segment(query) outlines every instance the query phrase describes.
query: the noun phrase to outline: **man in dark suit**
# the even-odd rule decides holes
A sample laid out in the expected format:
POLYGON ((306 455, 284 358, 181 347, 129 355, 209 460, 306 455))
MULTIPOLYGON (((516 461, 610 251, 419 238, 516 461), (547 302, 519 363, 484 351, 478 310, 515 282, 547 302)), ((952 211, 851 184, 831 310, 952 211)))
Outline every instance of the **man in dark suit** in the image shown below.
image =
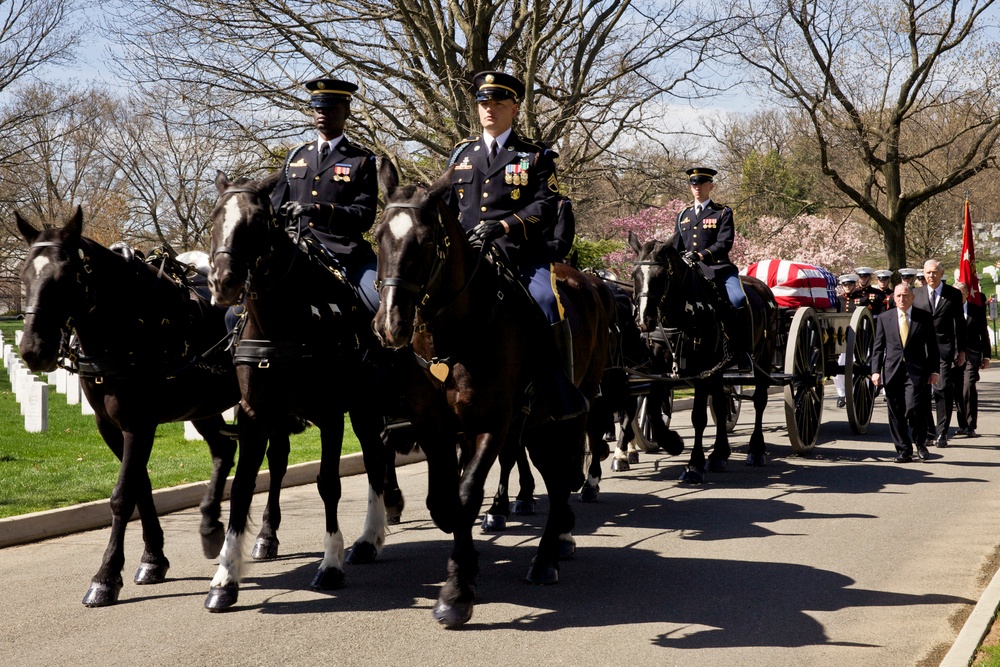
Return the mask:
POLYGON ((968 287, 960 282, 954 286, 962 292, 967 328, 967 344, 965 364, 962 375, 961 391, 956 394, 958 427, 957 434, 969 437, 977 437, 978 397, 977 384, 980 378, 979 370, 988 368, 991 359, 992 345, 988 331, 986 311, 984 307, 968 301, 969 295, 968 287))
POLYGON ((884 386, 888 405, 890 430, 897 453, 895 463, 911 462, 914 443, 920 460, 928 459, 926 416, 922 398, 926 387, 938 381, 939 358, 933 318, 928 312, 914 308, 914 291, 907 285, 902 283, 894 289, 895 308, 886 311, 876 318, 876 333, 873 353, 872 380, 875 386, 884 386))
POLYGON ((937 416, 936 423, 936 447, 946 447, 956 391, 960 389, 961 369, 965 362, 966 338, 966 323, 963 311, 961 294, 957 289, 942 282, 944 271, 939 261, 932 259, 925 262, 923 272, 925 286, 915 288, 914 308, 926 311, 933 316, 938 343, 940 367, 939 380, 934 386, 933 394, 937 416))
POLYGON ((318 78, 305 82, 305 88, 310 92, 314 123, 318 134, 315 140, 295 147, 289 152, 284 165, 285 178, 281 179, 272 193, 272 205, 293 219, 297 219, 300 233, 314 238, 341 263, 346 273, 346 279, 355 287, 364 307, 373 317, 378 308, 378 294, 374 286, 376 275, 376 256, 371 245, 362 235, 374 225, 378 192, 375 156, 371 151, 349 142, 344 133, 352 96, 357 89, 356 84, 334 79, 318 78))

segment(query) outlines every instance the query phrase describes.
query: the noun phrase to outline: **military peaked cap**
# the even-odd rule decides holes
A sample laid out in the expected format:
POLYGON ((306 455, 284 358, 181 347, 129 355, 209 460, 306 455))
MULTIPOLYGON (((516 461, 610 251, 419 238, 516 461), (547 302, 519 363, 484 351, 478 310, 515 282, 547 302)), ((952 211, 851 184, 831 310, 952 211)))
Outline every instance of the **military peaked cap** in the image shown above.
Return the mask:
POLYGON ((492 100, 512 99, 515 103, 519 103, 523 98, 525 91, 525 87, 523 83, 513 76, 499 71, 487 71, 476 74, 473 80, 477 102, 492 100))
POLYGON ((350 102, 353 94, 359 87, 355 84, 341 80, 326 78, 316 78, 305 82, 304 86, 311 94, 311 106, 315 108, 328 107, 340 102, 350 102))
POLYGON ((709 182, 713 182, 713 177, 718 173, 717 170, 705 167, 694 167, 685 171, 689 178, 689 184, 694 185, 709 182))

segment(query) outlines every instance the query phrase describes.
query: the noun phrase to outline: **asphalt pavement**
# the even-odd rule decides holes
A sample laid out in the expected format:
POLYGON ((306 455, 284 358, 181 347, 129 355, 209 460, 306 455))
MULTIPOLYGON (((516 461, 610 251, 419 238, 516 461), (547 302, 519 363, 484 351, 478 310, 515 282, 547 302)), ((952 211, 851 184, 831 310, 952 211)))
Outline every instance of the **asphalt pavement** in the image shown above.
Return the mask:
MULTIPOLYGON (((142 588, 130 582, 142 551, 139 523, 130 523, 121 603, 110 608, 86 609, 80 602, 108 541, 106 528, 0 549, 0 572, 7 601, 0 636, 0 658, 4 665, 208 665, 600 665, 892 666, 939 664, 996 571, 1000 549, 1000 370, 990 369, 981 384, 980 438, 955 438, 925 463, 894 464, 884 404, 880 400, 868 434, 851 435, 844 410, 836 409, 829 384, 819 444, 808 457, 794 456, 786 439, 781 395, 772 396, 765 418, 769 466, 751 469, 742 464, 751 421, 748 403, 733 438, 735 449, 728 473, 710 475, 705 485, 688 486, 677 481, 686 458, 648 453, 627 473, 612 473, 607 461, 598 504, 575 504, 578 553, 562 566, 560 584, 540 588, 523 583, 546 514, 544 496, 537 516, 514 518, 506 534, 476 536, 481 562, 478 603, 472 621, 460 631, 445 630, 432 619, 431 609, 445 574, 451 539, 432 524, 424 507, 426 468, 422 462, 399 469, 400 483, 408 502, 401 525, 393 529, 378 564, 348 567, 346 588, 326 594, 307 589, 322 551, 322 506, 314 484, 284 490, 280 558, 248 564, 238 606, 226 614, 209 614, 202 606, 215 565, 201 556, 196 508, 163 517, 170 568, 167 582, 142 588)), ((361 532, 367 494, 364 476, 345 477, 341 516, 346 541, 361 532)), ((690 446, 689 413, 678 412, 673 423, 690 446)), ((264 497, 257 496, 253 510, 258 521, 264 497)), ((495 470, 486 494, 495 489, 495 470)))

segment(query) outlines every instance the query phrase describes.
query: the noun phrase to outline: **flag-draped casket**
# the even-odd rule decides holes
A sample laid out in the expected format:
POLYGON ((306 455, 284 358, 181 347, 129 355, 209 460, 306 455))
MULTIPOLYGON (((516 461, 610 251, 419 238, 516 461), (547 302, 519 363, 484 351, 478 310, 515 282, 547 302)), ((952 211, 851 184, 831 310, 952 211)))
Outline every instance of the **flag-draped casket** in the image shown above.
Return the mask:
POLYGON ((771 259, 755 263, 742 270, 740 274, 756 277, 770 287, 779 306, 791 308, 808 307, 819 309, 837 309, 836 277, 825 268, 793 261, 771 259))

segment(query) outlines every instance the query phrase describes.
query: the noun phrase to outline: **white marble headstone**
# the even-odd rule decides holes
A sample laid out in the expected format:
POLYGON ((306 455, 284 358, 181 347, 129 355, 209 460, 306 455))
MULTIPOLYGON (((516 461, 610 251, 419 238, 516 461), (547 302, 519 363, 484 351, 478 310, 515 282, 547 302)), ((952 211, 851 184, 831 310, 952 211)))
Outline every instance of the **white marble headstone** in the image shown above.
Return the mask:
POLYGON ((48 384, 33 378, 26 389, 26 399, 23 404, 27 406, 25 414, 25 430, 32 433, 47 432, 48 428, 48 384))

